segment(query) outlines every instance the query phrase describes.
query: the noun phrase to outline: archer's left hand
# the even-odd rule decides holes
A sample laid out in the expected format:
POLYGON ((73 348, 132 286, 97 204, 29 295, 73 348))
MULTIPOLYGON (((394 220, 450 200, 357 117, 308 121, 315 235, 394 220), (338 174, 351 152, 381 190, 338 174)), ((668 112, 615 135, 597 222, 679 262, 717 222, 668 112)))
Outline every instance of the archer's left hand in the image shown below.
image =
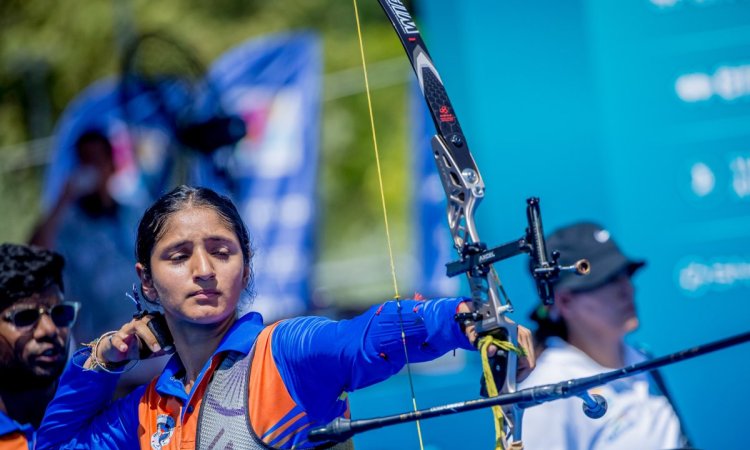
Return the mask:
MULTIPOLYGON (((516 378, 518 382, 523 381, 531 372, 534 369, 536 360, 534 350, 532 334, 530 330, 518 324, 518 344, 524 351, 527 356, 519 356, 518 359, 516 378)), ((474 345, 478 337, 474 324, 470 324, 465 327, 464 331, 470 342, 474 345)), ((473 312, 473 307, 471 302, 464 302, 459 304, 457 312, 462 313, 473 312)), ((488 356, 492 357, 497 353, 498 348, 491 344, 488 348, 488 356)))

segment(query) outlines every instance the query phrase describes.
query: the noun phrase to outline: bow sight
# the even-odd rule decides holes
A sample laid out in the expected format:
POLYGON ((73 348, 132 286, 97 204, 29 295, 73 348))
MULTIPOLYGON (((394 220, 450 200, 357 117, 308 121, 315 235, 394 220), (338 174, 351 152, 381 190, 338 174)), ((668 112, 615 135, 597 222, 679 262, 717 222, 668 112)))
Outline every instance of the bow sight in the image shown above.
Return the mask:
POLYGON ((465 243, 460 251, 461 260, 446 264, 446 269, 447 276, 452 277, 466 273, 475 277, 481 277, 489 274, 491 265, 496 262, 521 254, 526 253, 531 256, 531 271, 536 283, 539 296, 547 306, 554 302, 553 284, 562 272, 571 272, 581 275, 587 275, 590 271, 590 265, 587 259, 581 259, 571 265, 559 265, 560 252, 556 251, 551 252, 551 262, 547 257, 546 245, 543 232, 539 202, 538 197, 527 198, 527 218, 528 226, 523 237, 491 249, 487 249, 485 244, 480 242, 465 243))

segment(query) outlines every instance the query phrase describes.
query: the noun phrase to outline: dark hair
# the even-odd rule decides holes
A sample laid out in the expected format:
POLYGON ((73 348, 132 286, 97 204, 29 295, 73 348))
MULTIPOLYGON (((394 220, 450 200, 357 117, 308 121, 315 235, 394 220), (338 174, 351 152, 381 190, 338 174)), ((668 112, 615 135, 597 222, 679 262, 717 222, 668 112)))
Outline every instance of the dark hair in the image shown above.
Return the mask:
POLYGON ((65 259, 58 253, 38 247, 17 244, 3 243, 0 247, 0 309, 4 309, 19 300, 40 292, 52 285, 60 286, 60 291, 64 290, 62 274, 65 259))
POLYGON ((537 323, 537 327, 534 333, 534 340, 538 346, 545 347, 545 341, 550 337, 558 337, 567 341, 568 335, 568 329, 566 323, 562 317, 555 318, 551 317, 550 306, 541 304, 530 314, 530 319, 537 323))
POLYGON ((181 185, 156 200, 145 212, 138 226, 137 232, 135 253, 136 261, 144 266, 146 275, 150 276, 150 258, 156 243, 163 235, 165 231, 164 227, 167 221, 172 215, 189 207, 203 207, 212 209, 233 229, 240 243, 245 266, 250 266, 252 253, 249 235, 245 225, 234 203, 227 197, 217 193, 209 188, 181 185))

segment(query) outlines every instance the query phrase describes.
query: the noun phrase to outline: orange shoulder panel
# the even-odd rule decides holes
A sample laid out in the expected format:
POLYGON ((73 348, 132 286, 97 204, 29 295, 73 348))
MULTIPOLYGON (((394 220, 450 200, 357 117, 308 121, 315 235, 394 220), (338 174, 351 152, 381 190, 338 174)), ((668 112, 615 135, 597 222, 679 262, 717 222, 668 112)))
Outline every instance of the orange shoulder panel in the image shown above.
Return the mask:
POLYGON ((274 362, 271 345, 271 336, 278 323, 265 328, 259 335, 256 341, 252 363, 249 388, 249 399, 250 421, 255 432, 264 442, 269 443, 282 433, 288 432, 290 427, 299 427, 274 446, 279 446, 308 425, 303 419, 307 415, 303 410, 292 416, 288 415, 297 405, 288 391, 274 362), (280 423, 283 419, 285 423, 280 423))
POLYGON ((0 436, 0 449, 5 450, 29 450, 29 446, 28 441, 24 433, 16 431, 2 436, 0 436))

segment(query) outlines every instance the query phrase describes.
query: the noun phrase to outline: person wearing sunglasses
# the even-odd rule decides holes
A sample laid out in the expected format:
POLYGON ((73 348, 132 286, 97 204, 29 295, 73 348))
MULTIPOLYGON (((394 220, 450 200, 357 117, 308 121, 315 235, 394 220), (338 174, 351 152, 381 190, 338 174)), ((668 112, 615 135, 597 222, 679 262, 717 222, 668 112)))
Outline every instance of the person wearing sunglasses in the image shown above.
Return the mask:
POLYGON ((78 303, 64 302, 62 274, 64 260, 62 256, 54 252, 31 246, 3 243, 0 247, 0 447, 4 450, 32 449, 35 444, 35 432, 56 389, 58 379, 67 361, 70 329, 76 318, 78 303))

